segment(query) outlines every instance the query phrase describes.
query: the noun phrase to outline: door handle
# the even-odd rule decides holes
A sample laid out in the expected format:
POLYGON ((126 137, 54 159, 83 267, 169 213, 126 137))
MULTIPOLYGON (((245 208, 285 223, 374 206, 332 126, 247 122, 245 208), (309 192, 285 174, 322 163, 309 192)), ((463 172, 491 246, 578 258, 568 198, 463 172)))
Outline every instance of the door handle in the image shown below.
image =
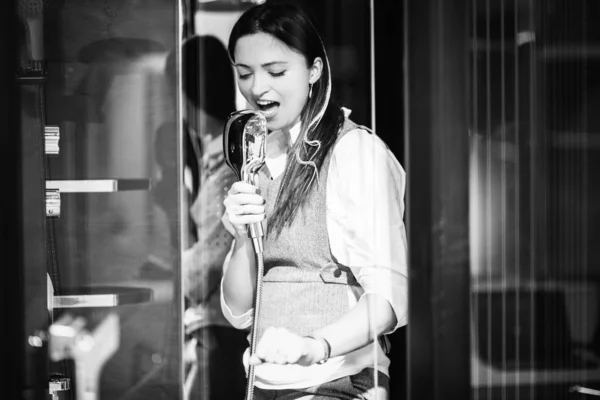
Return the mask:
POLYGON ((45 155, 58 155, 59 153, 60 127, 56 126, 45 126, 44 130, 45 150, 45 155))
POLYGON ((152 184, 150 179, 143 178, 141 179, 106 179, 84 180, 46 180, 46 216, 49 217, 59 218, 61 213, 61 193, 107 193, 138 190, 147 190, 151 189, 152 184))
POLYGON ((138 190, 149 190, 151 187, 151 180, 143 178, 141 179, 98 179, 76 180, 46 180, 46 190, 57 190, 61 193, 105 193, 138 190))
POLYGON ((52 400, 60 400, 59 392, 64 391, 70 390, 70 379, 66 377, 59 375, 52 375, 49 380, 49 393, 52 397, 51 396, 52 400))

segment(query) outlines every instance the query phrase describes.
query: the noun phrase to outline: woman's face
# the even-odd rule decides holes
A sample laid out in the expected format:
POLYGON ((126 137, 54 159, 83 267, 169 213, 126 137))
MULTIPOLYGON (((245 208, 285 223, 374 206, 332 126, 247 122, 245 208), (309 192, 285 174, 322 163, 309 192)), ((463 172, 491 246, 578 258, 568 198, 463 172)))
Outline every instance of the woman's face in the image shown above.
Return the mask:
POLYGON ((300 119, 300 114, 308 98, 309 84, 316 82, 320 75, 322 67, 320 58, 316 59, 312 66, 308 67, 305 57, 301 54, 292 50, 282 42, 271 35, 263 33, 259 33, 244 36, 238 39, 234 52, 235 66, 238 76, 238 85, 241 93, 253 108, 261 111, 266 116, 268 129, 272 131, 291 128, 300 119))

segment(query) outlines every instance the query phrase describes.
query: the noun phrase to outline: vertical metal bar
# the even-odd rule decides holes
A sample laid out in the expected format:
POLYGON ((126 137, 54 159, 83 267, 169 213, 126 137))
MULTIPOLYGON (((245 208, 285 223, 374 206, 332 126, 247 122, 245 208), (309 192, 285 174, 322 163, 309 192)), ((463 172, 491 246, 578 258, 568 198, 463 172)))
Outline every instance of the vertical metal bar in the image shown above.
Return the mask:
MULTIPOLYGON (((183 239, 189 230, 187 225, 189 209, 187 196, 183 195, 184 190, 178 190, 176 194, 179 208, 178 216, 179 220, 176 224, 179 228, 176 241, 179 250, 175 261, 173 301, 174 306, 171 308, 176 315, 171 317, 171 321, 176 321, 176 326, 170 329, 177 334, 173 351, 171 357, 179 363, 178 368, 175 370, 178 390, 177 399, 184 399, 185 367, 183 359, 184 345, 184 329, 183 324, 184 306, 182 260, 182 255, 185 249, 186 245, 183 239)), ((177 188, 182 187, 184 180, 185 156, 185 134, 183 123, 185 102, 183 88, 183 72, 182 49, 186 19, 194 21, 196 15, 184 15, 185 9, 189 13, 195 12, 196 6, 189 8, 184 7, 184 0, 177 0, 174 9, 175 24, 176 30, 174 47, 176 54, 176 65, 179 66, 175 69, 176 77, 176 121, 177 133, 176 137, 177 143, 177 188)))
MULTIPOLYGON (((376 91, 375 58, 375 45, 376 41, 375 36, 375 0, 369 0, 369 29, 370 67, 370 75, 371 119, 371 127, 373 132, 377 133, 376 124, 376 91)), ((373 379, 375 388, 379 387, 379 382, 377 370, 378 360, 378 346, 373 346, 372 356, 373 358, 373 379)), ((375 332, 374 325, 375 311, 369 301, 369 332, 375 332)), ((374 400, 379 400, 379 391, 376 391, 374 400)), ((373 337, 373 341, 377 343, 377 337, 373 337)), ((371 194, 374 196, 377 194, 373 193, 371 194)))
POLYGON ((2 149, 3 193, 0 249, 4 260, 10 260, 10 265, 3 269, 0 285, 0 319, 4 327, 0 331, 0 339, 4 364, 11 366, 5 369, 1 381, 3 398, 20 398, 24 379, 24 350, 22 346, 24 335, 24 311, 22 255, 20 250, 23 238, 20 217, 22 208, 20 171, 21 167, 20 152, 19 95, 14 76, 17 66, 17 43, 13 38, 17 31, 16 1, 10 0, 3 4, 3 10, 0 14, 0 22, 10 34, 0 35, 0 91, 0 148, 2 149))
POLYGON ((34 393, 37 398, 42 388, 47 393, 49 373, 48 366, 48 355, 38 347, 30 346, 26 338, 38 331, 45 331, 51 322, 48 307, 47 283, 49 266, 47 233, 45 184, 46 178, 44 140, 43 133, 44 129, 45 111, 43 98, 44 94, 43 88, 37 83, 31 87, 19 86, 21 93, 31 90, 33 97, 20 96, 21 110, 16 112, 20 117, 21 123, 20 132, 14 132, 21 137, 21 153, 20 187, 22 208, 20 212, 22 231, 21 247, 22 255, 22 269, 24 288, 23 295, 25 310, 25 320, 24 345, 26 391, 34 393), (22 109, 29 106, 35 110, 34 116, 28 116, 22 109))
MULTIPOLYGON (((4 325, 1 334, 4 361, 9 366, 8 371, 2 374, 2 398, 46 399, 48 392, 48 361, 42 335, 36 336, 48 326, 45 230, 44 149, 43 129, 39 118, 27 116, 23 111, 25 101, 39 101, 36 94, 32 100, 20 95, 26 90, 35 93, 37 83, 30 81, 34 86, 20 86, 15 79, 19 57, 20 22, 16 12, 17 2, 12 0, 6 3, 1 22, 12 35, 6 34, 0 38, 0 107, 0 129, 2 133, 3 192, 4 196, 1 227, 2 236, 0 241, 3 259, 9 261, 3 271, 0 287, 2 301, 0 318, 4 325)), ((39 104, 27 104, 36 109, 39 104)))
POLYGON ((467 399, 471 397, 470 378, 470 325, 469 294, 470 290, 468 216, 468 42, 469 2, 465 0, 430 0, 417 2, 405 0, 405 108, 407 185, 407 226, 409 241, 409 315, 408 333, 409 369, 408 387, 409 399, 467 399))
POLYGON ((370 39, 369 43, 370 49, 370 72, 371 106, 371 128, 373 132, 377 133, 376 124, 376 92, 375 59, 375 0, 369 0, 369 8, 370 12, 369 25, 369 31, 370 39))

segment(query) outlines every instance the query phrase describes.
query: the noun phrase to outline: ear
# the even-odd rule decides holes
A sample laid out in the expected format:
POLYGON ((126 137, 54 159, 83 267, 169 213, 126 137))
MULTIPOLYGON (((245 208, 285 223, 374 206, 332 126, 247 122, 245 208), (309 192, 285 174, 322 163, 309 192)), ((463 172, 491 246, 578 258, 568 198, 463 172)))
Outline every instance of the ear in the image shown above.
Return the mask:
POLYGON ((309 84, 313 84, 319 80, 321 76, 323 68, 323 62, 321 58, 320 57, 316 57, 313 62, 312 66, 309 69, 309 84))

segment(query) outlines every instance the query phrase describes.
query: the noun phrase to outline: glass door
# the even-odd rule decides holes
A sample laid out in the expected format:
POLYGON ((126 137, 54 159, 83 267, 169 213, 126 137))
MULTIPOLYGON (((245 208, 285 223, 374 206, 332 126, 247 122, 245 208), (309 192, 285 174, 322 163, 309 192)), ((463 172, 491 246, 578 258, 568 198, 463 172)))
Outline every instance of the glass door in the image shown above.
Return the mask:
POLYGON ((22 307, 22 325, 16 322, 22 345, 22 380, 18 398, 112 399, 128 398, 153 381, 154 393, 169 392, 169 398, 183 397, 181 255, 187 236, 183 209, 188 208, 183 188, 182 111, 179 98, 181 77, 178 68, 168 68, 168 59, 180 59, 182 3, 158 1, 80 1, 14 1, 14 52, 2 58, 13 78, 8 87, 16 94, 17 106, 11 105, 20 153, 15 161, 19 219, 9 228, 15 232, 21 277, 14 288, 22 307))

